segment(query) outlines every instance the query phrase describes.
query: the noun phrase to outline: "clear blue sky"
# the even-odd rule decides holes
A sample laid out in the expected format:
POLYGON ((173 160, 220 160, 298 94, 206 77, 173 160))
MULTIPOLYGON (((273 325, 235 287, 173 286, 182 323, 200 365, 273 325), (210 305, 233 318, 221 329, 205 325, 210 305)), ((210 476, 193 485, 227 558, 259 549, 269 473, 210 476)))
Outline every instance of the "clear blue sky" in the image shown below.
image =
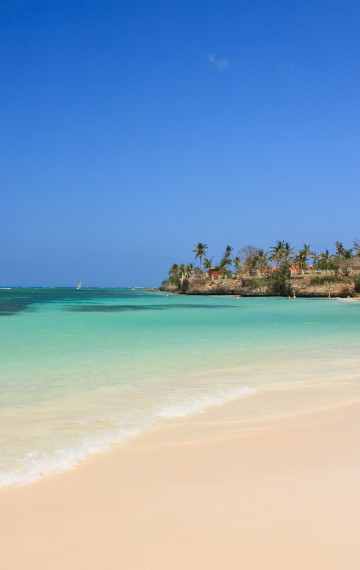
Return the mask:
POLYGON ((86 0, 3 0, 0 7, 1 223, 0 285, 76 285, 79 279, 88 286, 150 286, 160 283, 172 263, 193 262, 192 250, 198 241, 206 242, 215 261, 228 243, 237 250, 248 244, 266 249, 282 238, 298 249, 306 241, 314 250, 332 249, 336 239, 349 248, 360 233, 360 2, 356 0, 86 0))

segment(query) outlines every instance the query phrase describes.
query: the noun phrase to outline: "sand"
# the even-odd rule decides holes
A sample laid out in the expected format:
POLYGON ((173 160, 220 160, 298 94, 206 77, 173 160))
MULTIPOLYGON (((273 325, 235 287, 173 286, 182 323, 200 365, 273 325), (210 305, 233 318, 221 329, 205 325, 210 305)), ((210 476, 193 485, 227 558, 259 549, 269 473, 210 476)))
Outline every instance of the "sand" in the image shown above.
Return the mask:
POLYGON ((238 420, 238 402, 207 410, 204 414, 165 423, 161 428, 153 429, 107 454, 90 459, 73 470, 24 487, 4 489, 0 494, 0 567, 5 570, 116 570, 231 570, 290 570, 357 570, 360 566, 360 402, 351 404, 247 424, 238 420))

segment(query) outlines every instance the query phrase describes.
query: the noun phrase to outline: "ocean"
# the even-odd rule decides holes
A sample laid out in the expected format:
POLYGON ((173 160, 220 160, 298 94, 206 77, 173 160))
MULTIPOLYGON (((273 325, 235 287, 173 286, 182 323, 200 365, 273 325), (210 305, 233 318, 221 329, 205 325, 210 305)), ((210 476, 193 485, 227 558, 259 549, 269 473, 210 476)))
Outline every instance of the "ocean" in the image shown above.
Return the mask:
POLYGON ((247 424, 260 418, 299 413, 360 400, 360 303, 334 299, 238 298, 234 296, 180 296, 138 289, 0 289, 0 487, 28 484, 44 477, 70 469, 90 456, 107 451, 111 446, 125 442, 146 430, 236 399, 240 401, 239 413, 247 424), (291 404, 282 405, 281 392, 291 390, 291 404), (262 406, 254 405, 261 394, 262 406))

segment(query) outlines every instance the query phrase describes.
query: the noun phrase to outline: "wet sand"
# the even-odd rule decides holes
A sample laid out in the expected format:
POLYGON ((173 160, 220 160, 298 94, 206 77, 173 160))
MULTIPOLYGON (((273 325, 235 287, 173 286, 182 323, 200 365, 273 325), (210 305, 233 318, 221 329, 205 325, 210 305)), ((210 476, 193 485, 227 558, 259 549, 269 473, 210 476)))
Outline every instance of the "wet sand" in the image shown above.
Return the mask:
POLYGON ((226 570, 243 568, 247 570, 353 570, 360 568, 360 452, 360 402, 271 420, 259 420, 251 425, 238 422, 239 402, 233 402, 199 415, 168 422, 160 429, 154 429, 104 455, 92 458, 72 471, 54 476, 25 487, 4 489, 0 494, 0 563, 3 570, 110 570, 122 568, 128 570, 226 570))

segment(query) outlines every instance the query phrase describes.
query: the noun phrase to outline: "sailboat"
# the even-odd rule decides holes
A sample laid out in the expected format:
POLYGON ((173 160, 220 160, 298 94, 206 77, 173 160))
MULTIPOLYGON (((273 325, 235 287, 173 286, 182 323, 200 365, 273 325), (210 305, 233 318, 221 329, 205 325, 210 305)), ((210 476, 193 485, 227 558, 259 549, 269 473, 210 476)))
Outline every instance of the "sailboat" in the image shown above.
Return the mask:
POLYGON ((81 279, 77 287, 77 290, 80 290, 82 288, 81 279))

